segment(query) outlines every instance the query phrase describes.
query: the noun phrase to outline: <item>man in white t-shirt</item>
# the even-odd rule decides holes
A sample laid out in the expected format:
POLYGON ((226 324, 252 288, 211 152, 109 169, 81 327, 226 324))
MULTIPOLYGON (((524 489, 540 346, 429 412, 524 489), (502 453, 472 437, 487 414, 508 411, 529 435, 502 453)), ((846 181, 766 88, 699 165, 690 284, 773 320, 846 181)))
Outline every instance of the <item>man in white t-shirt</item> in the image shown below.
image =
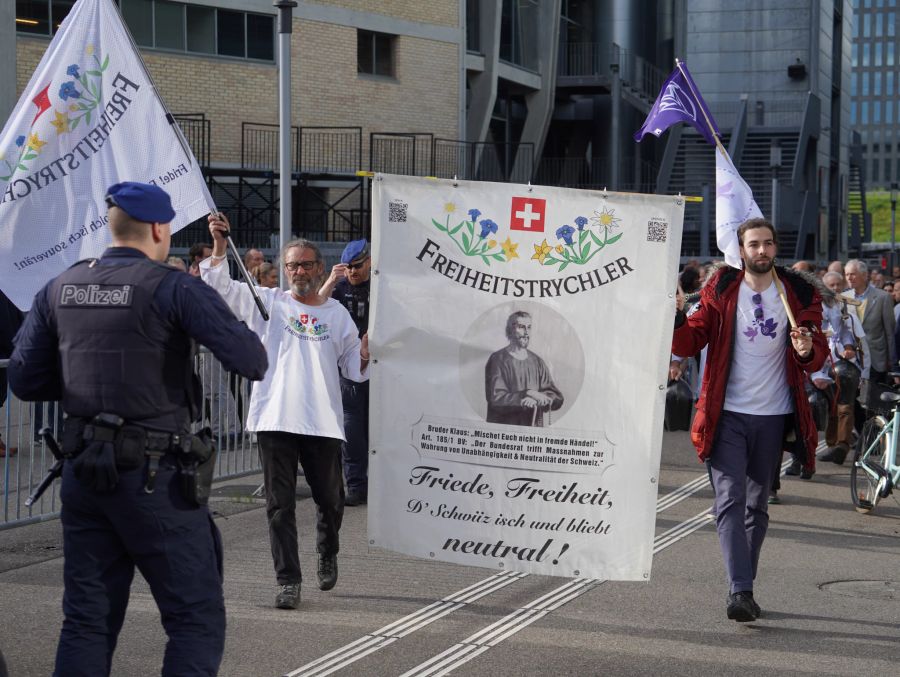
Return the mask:
POLYGON ((778 241, 774 226, 763 219, 750 219, 737 229, 744 270, 722 267, 705 284, 696 310, 689 317, 683 312, 684 298, 679 292, 672 352, 678 355, 692 355, 707 346, 707 362, 691 434, 701 460, 707 462, 715 494, 716 526, 730 586, 727 601, 727 617, 740 622, 756 621, 761 612, 752 594, 761 548, 768 525, 768 494, 783 450, 796 443, 804 453, 806 467, 813 471, 818 435, 803 386, 808 374, 819 370, 827 355, 828 347, 820 329, 822 321, 821 299, 815 287, 795 271, 778 268, 786 299, 799 328, 792 330, 772 274, 778 241))
POLYGON ((269 532, 277 583, 276 608, 294 609, 299 604, 301 576, 295 515, 295 494, 298 461, 302 468, 317 508, 318 585, 323 591, 333 588, 337 579, 338 534, 342 520, 345 500, 341 471, 341 447, 344 436, 340 376, 356 382, 366 381, 369 356, 367 335, 359 338, 356 325, 346 309, 335 300, 317 295, 324 278, 324 259, 315 243, 298 239, 285 245, 281 258, 291 291, 274 288, 256 288, 270 314, 269 322, 262 319, 248 286, 231 280, 225 261, 228 221, 222 214, 208 217, 214 244, 212 255, 200 264, 202 279, 219 291, 234 313, 259 335, 268 352, 270 367, 264 379, 254 386, 245 428, 257 433, 266 493, 269 532))

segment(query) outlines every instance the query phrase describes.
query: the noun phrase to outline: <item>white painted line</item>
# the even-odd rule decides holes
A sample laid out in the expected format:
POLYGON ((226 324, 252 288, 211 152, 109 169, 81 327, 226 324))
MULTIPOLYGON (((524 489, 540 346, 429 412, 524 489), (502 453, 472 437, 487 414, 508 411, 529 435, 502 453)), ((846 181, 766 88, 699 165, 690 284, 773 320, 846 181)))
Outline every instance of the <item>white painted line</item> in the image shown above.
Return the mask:
MULTIPOLYGON (((510 637, 546 615, 585 594, 606 581, 585 579, 575 579, 524 606, 476 633, 439 655, 404 673, 400 677, 438 677, 447 674, 510 637)), ((655 539, 654 554, 685 538, 690 534, 714 520, 707 510, 669 530, 655 539)))
MULTIPOLYGON (((502 572, 489 577, 427 606, 384 627, 360 638, 284 675, 284 677, 324 677, 345 667, 413 632, 484 597, 528 576, 524 573, 502 572)), ((536 611, 540 614, 528 621, 526 625, 568 602, 568 598, 546 610, 539 608, 544 602, 551 603, 558 599, 560 591, 572 589, 572 600, 603 582, 589 579, 574 579, 559 588, 533 601, 528 605, 476 634, 480 635, 499 625, 508 623, 508 619, 515 614, 536 611)), ((708 475, 704 474, 657 501, 657 514, 687 498, 708 484, 708 475)), ((472 657, 486 651, 489 646, 472 645, 472 649, 459 649, 459 644, 445 652, 454 656, 470 651, 474 652, 472 657)), ((439 660, 439 656, 430 660, 439 660)))

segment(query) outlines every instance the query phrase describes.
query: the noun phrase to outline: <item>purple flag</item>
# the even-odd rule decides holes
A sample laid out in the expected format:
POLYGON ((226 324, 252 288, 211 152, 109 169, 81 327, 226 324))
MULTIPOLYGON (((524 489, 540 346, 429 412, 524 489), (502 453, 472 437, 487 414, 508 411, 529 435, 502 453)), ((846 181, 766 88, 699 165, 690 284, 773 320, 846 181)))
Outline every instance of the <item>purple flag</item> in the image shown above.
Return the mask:
POLYGON ((670 75, 663 85, 660 92, 643 125, 634 135, 635 141, 640 142, 645 135, 650 133, 658 137, 673 124, 684 121, 694 126, 711 145, 716 144, 710 125, 714 128, 717 136, 719 131, 688 70, 683 61, 670 75))

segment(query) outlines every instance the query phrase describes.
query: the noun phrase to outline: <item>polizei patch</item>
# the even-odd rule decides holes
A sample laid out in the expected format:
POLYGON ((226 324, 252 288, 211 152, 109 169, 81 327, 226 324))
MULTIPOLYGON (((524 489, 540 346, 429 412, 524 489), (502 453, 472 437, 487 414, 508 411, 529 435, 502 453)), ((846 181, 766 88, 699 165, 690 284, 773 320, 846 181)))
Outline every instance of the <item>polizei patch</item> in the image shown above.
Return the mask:
POLYGON ((130 307, 132 300, 132 285, 69 284, 64 284, 61 289, 60 306, 123 307, 130 307))

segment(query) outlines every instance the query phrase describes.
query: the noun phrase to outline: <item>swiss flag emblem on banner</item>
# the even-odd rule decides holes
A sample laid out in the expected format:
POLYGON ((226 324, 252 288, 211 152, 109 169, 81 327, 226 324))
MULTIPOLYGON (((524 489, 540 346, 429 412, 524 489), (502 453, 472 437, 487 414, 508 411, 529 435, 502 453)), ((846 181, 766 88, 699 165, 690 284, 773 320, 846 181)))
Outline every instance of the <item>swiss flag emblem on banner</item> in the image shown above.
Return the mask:
POLYGON ((515 230, 531 232, 544 232, 544 221, 546 205, 546 199, 523 197, 512 197, 512 201, 510 223, 510 230, 515 230))

